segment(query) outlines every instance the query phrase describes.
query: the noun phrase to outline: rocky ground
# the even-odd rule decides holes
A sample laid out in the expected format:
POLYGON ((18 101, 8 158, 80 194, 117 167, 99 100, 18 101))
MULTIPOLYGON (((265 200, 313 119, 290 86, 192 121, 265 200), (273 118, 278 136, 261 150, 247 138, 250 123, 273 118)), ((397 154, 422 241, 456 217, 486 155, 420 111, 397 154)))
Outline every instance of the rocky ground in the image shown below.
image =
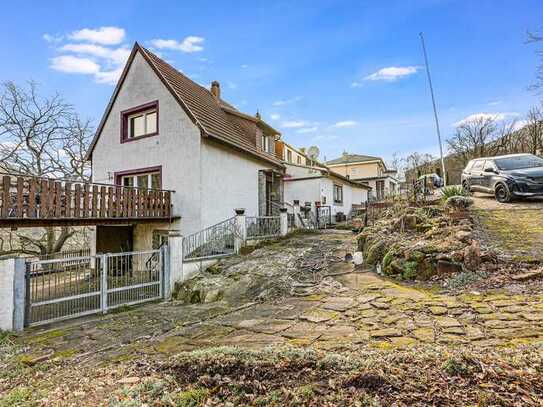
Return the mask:
POLYGON ((344 258, 356 248, 352 232, 327 231, 323 233, 300 235, 259 248, 244 256, 228 259, 204 278, 199 276, 178 289, 179 300, 167 303, 157 303, 123 312, 29 331, 19 337, 2 336, 0 371, 0 405, 103 405, 126 406, 149 405, 275 405, 450 405, 542 405, 543 296, 539 294, 512 294, 493 290, 459 294, 400 283, 377 275, 370 269, 355 267, 344 258))

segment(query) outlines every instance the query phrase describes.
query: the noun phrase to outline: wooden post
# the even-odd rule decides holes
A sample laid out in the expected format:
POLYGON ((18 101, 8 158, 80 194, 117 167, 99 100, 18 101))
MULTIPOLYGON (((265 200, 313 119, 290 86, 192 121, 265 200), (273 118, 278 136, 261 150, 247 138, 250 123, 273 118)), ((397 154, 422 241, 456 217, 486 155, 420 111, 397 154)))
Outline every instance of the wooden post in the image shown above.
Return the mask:
POLYGON ((62 202, 62 186, 60 182, 55 182, 54 185, 55 194, 55 198, 54 217, 57 218, 61 218, 62 202))
POLYGON ((83 184, 83 217, 86 218, 89 216, 89 212, 90 194, 90 187, 88 183, 83 184))
POLYGON ((24 180, 22 177, 18 177, 17 180, 17 203, 16 216, 19 218, 23 218, 24 214, 23 209, 24 211, 23 200, 24 196, 23 192, 24 188, 24 180))
POLYGON ((91 216, 92 218, 96 218, 97 216, 97 210, 98 200, 97 202, 98 194, 98 187, 97 185, 93 185, 92 190, 92 199, 91 212, 91 216))
POLYGON ((107 217, 112 218, 114 215, 113 196, 113 187, 108 187, 107 190, 108 190, 107 195, 107 217))
POLYGON ((106 216, 106 188, 105 186, 101 186, 100 189, 100 202, 99 217, 101 218, 105 218, 106 216))
POLYGON ((36 179, 32 178, 29 182, 29 187, 28 204, 27 217, 32 218, 36 217, 36 189, 37 191, 36 179))
POLYGON ((41 191, 40 198, 41 196, 40 203, 41 201, 40 208, 40 218, 47 218, 49 215, 49 189, 47 180, 42 180, 41 183, 41 191))
POLYGON ((72 196, 72 184, 68 182, 66 182, 64 186, 64 194, 65 198, 64 207, 64 215, 67 219, 71 217, 71 210, 72 204, 71 200, 72 196))
POLYGON ((81 184, 77 183, 79 184, 75 184, 75 188, 74 195, 75 193, 74 204, 74 217, 79 219, 80 215, 81 203, 81 184))
POLYGON ((10 176, 6 175, 4 177, 3 175, 2 192, 2 205, 1 214, 3 218, 7 218, 9 214, 10 204, 11 199, 10 198, 10 194, 11 180, 10 176))

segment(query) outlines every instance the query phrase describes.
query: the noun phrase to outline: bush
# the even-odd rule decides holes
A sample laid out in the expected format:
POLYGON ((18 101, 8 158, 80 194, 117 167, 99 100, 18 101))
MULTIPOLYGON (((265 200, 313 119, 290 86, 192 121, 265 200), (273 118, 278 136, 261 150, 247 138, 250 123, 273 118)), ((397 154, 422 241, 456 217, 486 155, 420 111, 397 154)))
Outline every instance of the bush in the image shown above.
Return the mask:
POLYGON ((449 197, 456 196, 462 196, 466 197, 469 196, 468 192, 464 190, 465 189, 461 186, 457 185, 453 186, 449 186, 445 187, 441 190, 442 201, 447 201, 449 197))
POLYGON ((474 203, 473 199, 465 196, 450 196, 445 202, 445 206, 449 208, 451 208, 455 210, 465 210, 470 207, 474 203))

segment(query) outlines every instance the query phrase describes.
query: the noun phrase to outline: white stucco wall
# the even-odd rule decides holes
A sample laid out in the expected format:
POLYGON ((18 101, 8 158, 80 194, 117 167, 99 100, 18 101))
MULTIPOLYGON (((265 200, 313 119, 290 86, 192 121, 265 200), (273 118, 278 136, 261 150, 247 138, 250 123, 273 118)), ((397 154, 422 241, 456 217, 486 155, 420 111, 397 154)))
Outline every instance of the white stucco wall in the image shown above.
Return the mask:
POLYGON ((314 179, 292 180, 293 181, 285 180, 284 183, 284 192, 285 202, 292 204, 294 200, 299 200, 302 206, 306 202, 311 202, 320 201, 321 197, 321 178, 316 178, 314 179))
POLYGON ((271 166, 262 161, 250 158, 248 155, 205 138, 201 145, 201 177, 202 199, 201 203, 202 213, 202 229, 234 216, 234 208, 245 208, 247 216, 258 216, 258 176, 259 170, 269 170, 271 166))

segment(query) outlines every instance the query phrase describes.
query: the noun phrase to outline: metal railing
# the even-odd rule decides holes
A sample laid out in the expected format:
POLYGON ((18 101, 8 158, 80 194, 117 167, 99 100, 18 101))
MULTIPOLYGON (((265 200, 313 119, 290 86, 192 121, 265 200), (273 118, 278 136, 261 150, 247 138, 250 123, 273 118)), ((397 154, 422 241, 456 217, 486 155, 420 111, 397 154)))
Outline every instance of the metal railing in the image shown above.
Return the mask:
POLYGON ((48 260, 28 261, 26 265, 26 296, 25 325, 30 326, 68 319, 105 311, 109 309, 163 298, 163 251, 159 250, 145 251, 48 260), (154 258, 154 261, 148 262, 148 258, 154 258))
POLYGON ((233 254, 235 250, 235 239, 238 234, 236 224, 236 217, 231 218, 183 238, 183 260, 200 260, 214 258, 233 254))
POLYGON ((271 238, 280 236, 280 217, 270 216, 265 216, 263 217, 246 217, 246 224, 247 240, 262 239, 271 238))

